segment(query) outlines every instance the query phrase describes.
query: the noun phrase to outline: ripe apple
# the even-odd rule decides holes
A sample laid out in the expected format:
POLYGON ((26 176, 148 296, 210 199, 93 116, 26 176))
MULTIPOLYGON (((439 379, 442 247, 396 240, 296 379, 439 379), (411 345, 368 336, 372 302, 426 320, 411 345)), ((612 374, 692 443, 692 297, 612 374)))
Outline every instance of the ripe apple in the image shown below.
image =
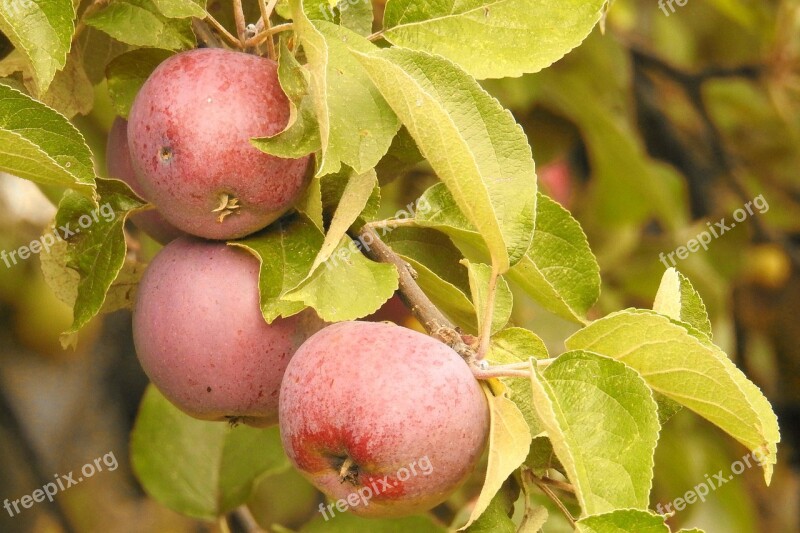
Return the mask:
POLYGON ((286 366, 299 345, 321 327, 322 323, 311 310, 267 324, 261 315, 258 286, 259 266, 257 259, 245 251, 222 244, 182 236, 164 247, 148 267, 140 284, 133 317, 133 333, 137 355, 145 373, 166 398, 189 415, 205 420, 235 420, 261 427, 277 423, 279 389, 286 366))
POLYGON ((128 135, 133 165, 144 192, 172 224, 185 232, 202 237, 221 240, 241 237, 262 229, 285 213, 302 194, 308 182, 309 157, 285 159, 263 153, 250 143, 250 138, 274 135, 286 127, 290 114, 289 103, 279 84, 276 63, 269 59, 243 53, 217 49, 199 49, 176 54, 158 66, 137 94, 129 116, 128 135))
MULTIPOLYGON (((149 201, 146 196, 132 167, 127 135, 127 121, 118 116, 113 123, 108 135, 106 157, 108 176, 124 181, 137 195, 149 201)), ((165 244, 184 234, 168 222, 164 218, 156 209, 131 215, 130 220, 141 230, 160 243, 165 244)))
MULTIPOLYGON (((448 346, 421 333, 387 323, 343 322, 326 327, 305 342, 289 364, 280 392, 280 426, 283 445, 292 463, 318 488, 335 501, 343 500, 352 513, 369 517, 399 517, 427 510, 444 501, 470 474, 484 450, 489 428, 489 414, 486 399, 465 361, 448 346)), ((337 507, 324 509, 335 514, 337 507)))

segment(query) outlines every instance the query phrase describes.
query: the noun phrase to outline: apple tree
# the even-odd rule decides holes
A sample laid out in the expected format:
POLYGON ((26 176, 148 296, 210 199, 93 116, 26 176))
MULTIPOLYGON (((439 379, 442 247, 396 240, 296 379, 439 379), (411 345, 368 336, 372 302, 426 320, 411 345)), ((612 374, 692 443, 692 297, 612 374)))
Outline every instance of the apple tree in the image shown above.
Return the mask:
MULTIPOLYGON (((692 411, 739 442, 771 481, 780 436, 776 417, 764 395, 715 343, 705 305, 689 279, 673 267, 665 271, 651 308, 621 309, 603 316, 593 309, 600 295, 600 269, 581 226, 561 204, 539 191, 532 147, 512 113, 485 89, 493 81, 543 71, 578 47, 613 8, 607 0, 540 1, 294 0, 200 2, 196 0, 4 0, 0 5, 0 29, 14 49, 0 64, 0 170, 33 181, 59 201, 53 228, 80 228, 44 253, 41 266, 53 291, 73 308, 73 322, 60 340, 68 347, 95 315, 133 308, 138 359, 153 383, 143 398, 132 438, 132 466, 146 493, 177 512, 203 520, 246 519, 256 480, 296 470, 328 497, 302 531, 538 531, 552 523, 583 532, 632 531, 669 532, 665 516, 650 508, 656 446, 663 426, 681 408, 692 411), (575 326, 558 351, 511 318, 520 298, 575 326), (96 157, 72 119, 103 101, 117 114, 104 157, 96 157), (422 166, 438 178, 395 214, 383 206, 399 176, 422 166), (428 335, 399 326, 362 321, 399 297, 428 335), (146 234, 165 245, 148 265, 139 251, 146 234), (80 217, 107 205, 116 215, 85 226, 80 217), (456 513, 437 512, 445 501, 456 513)), ((579 98, 582 93, 565 84, 563 98, 579 98)))

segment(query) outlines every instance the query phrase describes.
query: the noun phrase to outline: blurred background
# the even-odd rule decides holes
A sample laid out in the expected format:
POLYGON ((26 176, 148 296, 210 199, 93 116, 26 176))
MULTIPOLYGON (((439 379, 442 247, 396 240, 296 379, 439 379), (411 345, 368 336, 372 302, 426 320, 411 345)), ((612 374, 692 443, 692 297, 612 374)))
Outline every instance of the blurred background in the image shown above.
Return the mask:
MULTIPOLYGON (((576 50, 545 72, 516 79, 487 82, 484 86, 511 109, 531 140, 542 190, 567 207, 581 223, 602 268, 603 291, 592 318, 631 306, 650 308, 666 264, 660 259, 722 219, 733 223, 734 212, 757 198, 752 214, 708 245, 676 263, 706 301, 716 341, 766 394, 778 412, 782 434, 778 465, 771 487, 765 487, 760 469, 750 469, 669 520, 672 527, 700 527, 709 532, 800 532, 797 446, 800 438, 800 70, 800 2, 789 0, 688 0, 684 5, 654 0, 616 0, 605 22, 576 50)), ((81 334, 77 349, 62 351, 58 335, 71 323, 71 311, 52 295, 43 279, 37 257, 7 265, 0 261, 0 498, 15 499, 112 451, 120 468, 102 472, 13 518, 0 508, 0 531, 211 531, 220 527, 183 518, 145 496, 127 463, 129 436, 147 380, 138 365, 133 348, 128 310, 98 318, 81 334)), ((653 506, 671 501, 746 454, 745 449, 685 410, 665 424, 657 453, 653 506)), ((61 191, 46 190, 0 173, 0 250, 13 250, 43 235, 61 191)), ((315 514, 322 497, 290 470, 261 480, 251 501, 252 513, 264 528, 273 523, 297 529, 315 514)), ((435 180, 426 167, 420 166, 383 174, 383 211, 388 217, 421 194, 435 180)), ((563 351, 563 341, 576 327, 548 314, 521 295, 516 300, 514 323, 535 330, 556 354, 563 351)), ((98 171, 104 175, 105 138, 114 116, 103 82, 98 84, 92 113, 74 118, 96 155, 98 171)), ((134 251, 145 259, 157 252, 157 245, 131 228, 134 251)), ((394 303, 378 317, 413 326, 406 312, 394 303)), ((211 0, 211 12, 230 13, 230 3, 211 0)), ((1 39, 0 59, 11 51, 1 39)), ((383 2, 374 2, 379 17, 383 2)))

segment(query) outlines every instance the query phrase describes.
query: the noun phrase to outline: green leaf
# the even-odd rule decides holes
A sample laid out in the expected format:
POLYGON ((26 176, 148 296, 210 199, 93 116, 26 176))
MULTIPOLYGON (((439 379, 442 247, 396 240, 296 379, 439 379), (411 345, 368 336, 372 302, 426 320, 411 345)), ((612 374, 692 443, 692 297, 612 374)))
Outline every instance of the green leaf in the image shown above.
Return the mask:
POLYGON ((202 19, 206 18, 205 0, 153 0, 160 13, 169 18, 183 18, 196 17, 202 19))
POLYGON ((378 164, 376 168, 376 172, 381 184, 386 184, 405 174, 424 159, 422 155, 419 151, 414 140, 410 135, 405 127, 402 127, 394 139, 387 153, 378 164))
POLYGON ((519 489, 515 491, 510 489, 508 482, 500 489, 492 500, 487 508, 476 521, 465 530, 468 533, 516 533, 517 529, 516 525, 511 517, 514 511, 514 503, 518 497, 519 489))
POLYGON ((66 266, 77 272, 80 277, 73 312, 73 324, 64 334, 69 335, 78 331, 103 308, 109 289, 117 278, 126 261, 127 251, 124 232, 124 222, 131 211, 146 206, 122 181, 98 179, 99 207, 84 197, 72 191, 67 192, 60 203, 55 220, 58 235, 69 243, 66 266))
POLYGON ((412 0, 389 0, 384 15, 384 37, 395 45, 438 54, 456 62, 477 79, 492 78, 517 77, 525 73, 537 72, 555 62, 581 43, 600 19, 607 0, 563 0, 556 2, 545 0, 478 0, 423 2, 412 0))
MULTIPOLYGON (((489 287, 492 271, 490 266, 464 260, 468 269, 470 289, 472 296, 472 300, 475 306, 476 315, 479 325, 483 322, 489 302, 489 287)), ((503 329, 510 319, 513 308, 513 296, 507 283, 503 277, 499 276, 496 282, 496 289, 491 331, 487 334, 492 335, 503 329)))
POLYGON ((258 258, 260 262, 259 288, 262 314, 269 324, 280 316, 287 317, 300 312, 305 306, 299 302, 291 302, 282 300, 283 295, 300 284, 309 274, 312 264, 322 245, 323 235, 315 225, 303 216, 284 218, 274 223, 260 233, 242 240, 235 241, 228 244, 246 249, 258 258))
POLYGON ((170 19, 161 14, 152 0, 119 0, 110 3, 103 8, 88 15, 84 19, 85 23, 105 32, 121 42, 137 46, 159 48, 170 50, 179 50, 193 48, 196 43, 189 19, 170 19))
POLYGON ((74 44, 80 55, 85 72, 92 85, 97 85, 106 78, 106 69, 110 62, 122 54, 131 50, 131 46, 113 39, 108 34, 87 25, 79 35, 74 44))
POLYGON ((42 184, 69 187, 88 197, 93 197, 95 188, 95 175, 91 152, 79 131, 62 115, 24 94, 5 85, 0 85, 0 170, 42 184))
POLYGON ((496 396, 485 383, 482 387, 489 404, 491 425, 490 429, 487 471, 483 486, 466 525, 460 529, 465 529, 474 523, 487 509, 507 478, 525 461, 530 447, 531 437, 527 422, 515 403, 503 395, 496 396))
POLYGON ((671 322, 668 318, 652 312, 629 310, 610 315, 577 332, 565 342, 568 349, 587 350, 620 360, 641 374, 652 389, 696 412, 722 429, 763 459, 760 464, 764 469, 765 481, 769 484, 776 459, 776 446, 780 439, 777 419, 769 403, 760 390, 735 366, 721 349, 694 336, 682 325, 671 322))
POLYGON ((337 5, 337 9, 339 13, 340 24, 345 27, 365 37, 371 35, 372 31, 374 16, 372 0, 340 0, 337 5))
POLYGON ((326 520, 320 516, 303 526, 300 533, 351 533, 358 532, 381 533, 406 533, 410 531, 417 533, 446 533, 447 529, 435 523, 431 517, 425 516, 416 516, 394 519, 361 518, 349 513, 337 513, 332 519, 326 520))
POLYGON ((580 225, 567 210, 545 195, 539 194, 537 204, 536 226, 532 247, 526 256, 508 275, 509 279, 517 284, 546 309, 564 318, 578 322, 584 322, 586 314, 599 297, 601 281, 598 263, 590 248, 586 237, 580 225))
POLYGON ((310 76, 311 93, 314 97, 323 155, 319 163, 318 175, 336 173, 344 163, 360 174, 374 168, 387 151, 399 127, 399 122, 376 88, 372 84, 363 67, 354 57, 352 51, 367 53, 377 48, 357 33, 325 21, 311 21, 302 10, 302 0, 291 0, 292 13, 296 32, 306 54, 310 76))
POLYGON ((284 130, 271 137, 251 139, 252 144, 264 152, 283 158, 298 158, 320 150, 321 146, 319 128, 316 118, 313 98, 310 94, 310 75, 302 66, 288 49, 285 40, 281 40, 278 73, 281 86, 291 103, 291 114, 289 122, 284 130))
MULTIPOLYGON (((320 179, 321 189, 321 197, 323 209, 323 216, 327 226, 331 224, 338 208, 343 199, 345 191, 354 173, 351 169, 343 166, 343 170, 335 174, 326 175, 320 179)), ((374 221, 380 208, 381 192, 376 180, 370 180, 373 185, 365 205, 350 227, 353 230, 358 230, 368 222, 374 221)), ((375 174, 372 169, 365 174, 375 174)), ((365 190, 360 193, 366 195, 365 190)))
POLYGON ((654 304, 653 309, 657 312, 678 321, 684 322, 703 333, 708 340, 712 339, 712 330, 704 302, 689 280, 674 268, 670 268, 664 273, 654 304))
POLYGON ((660 428, 657 416, 657 408, 647 384, 634 370, 615 360, 583 351, 563 353, 542 374, 532 365, 533 404, 546 429, 556 453, 575 489, 576 496, 584 514, 595 514, 628 507, 644 509, 648 507, 653 474, 653 458, 660 428))
POLYGON ((360 319, 375 312, 392 297, 398 287, 398 273, 393 265, 373 262, 365 257, 357 246, 349 237, 345 236, 341 240, 334 254, 304 283, 284 296, 285 300, 299 302, 314 308, 322 319, 329 322, 336 322, 360 319))
MULTIPOLYGON (((536 222, 532 246, 525 256, 508 272, 508 278, 517 284, 546 309, 566 319, 581 323, 586 323, 585 314, 599 297, 600 289, 599 267, 579 224, 565 209, 544 195, 538 194, 536 222)), ((473 226, 462 214, 449 191, 441 184, 436 184, 425 192, 421 200, 429 208, 416 214, 415 222, 421 226, 436 228, 450 236, 463 252, 472 259, 480 261, 486 258, 485 246, 473 226)))
POLYGON ((7 36, 15 48, 22 51, 32 66, 38 94, 44 93, 49 87, 57 72, 65 66, 75 30, 74 22, 75 14, 72 0, 7 0, 0 3, 0 31, 7 36))
MULTIPOLYGON (((40 259, 41 268, 45 281, 58 299, 74 310, 82 277, 78 272, 69 266, 71 259, 71 253, 70 243, 59 238, 64 232, 56 233, 57 228, 54 223, 48 226, 45 235, 52 235, 56 243, 41 252, 40 259)), ((139 282, 147 266, 127 256, 125 262, 108 290, 102 306, 99 312, 108 313, 127 308, 132 309, 134 305, 139 282)), ((78 338, 72 333, 62 336, 62 344, 66 347, 78 338)), ((107 214, 109 209, 105 208, 107 214)))
POLYGON ((638 533, 669 533, 670 529, 666 524, 663 516, 644 511, 633 509, 620 509, 607 513, 584 517, 577 522, 576 531, 580 533, 628 533, 634 531, 638 533))
POLYGON ((106 70, 109 94, 117 114, 123 117, 127 118, 134 100, 142 86, 157 66, 172 55, 173 53, 167 50, 149 48, 135 50, 121 55, 111 61, 106 70))
POLYGON ((373 80, 415 140, 420 150, 449 189, 462 212, 479 231, 488 247, 493 265, 502 274, 524 257, 531 244, 535 220, 537 183, 534 164, 526 136, 508 111, 504 109, 470 77, 447 60, 410 50, 386 49, 372 54, 359 56, 373 80))
POLYGON ((548 520, 549 514, 546 507, 539 505, 532 505, 529 501, 527 504, 526 509, 519 527, 516 533, 539 533, 548 520))
POLYGON ((383 241, 415 270, 417 274, 416 282, 437 307, 460 327, 470 333, 477 334, 477 322, 474 307, 468 296, 469 290, 468 269, 461 263, 462 255, 446 236, 431 229, 411 227, 398 227, 393 229, 385 228, 376 230, 383 241))
MULTIPOLYGON (((510 364, 528 361, 532 357, 536 359, 545 359, 549 357, 546 347, 541 339, 531 331, 521 328, 508 328, 493 336, 490 345, 490 349, 486 356, 488 362, 499 365, 510 364)), ((531 401, 532 393, 530 381, 518 378, 501 378, 500 381, 506 386, 508 398, 514 402, 522 413, 528 425, 532 436, 539 436, 543 431, 542 424, 535 412, 531 401)))
POLYGON ((312 266, 311 272, 315 271, 321 264, 328 260, 337 248, 350 227, 356 220, 365 208, 377 183, 377 177, 374 170, 369 170, 361 175, 351 171, 347 173, 346 184, 322 246, 312 266))
POLYGON ((297 210, 307 216, 321 232, 324 231, 324 217, 321 184, 321 179, 317 176, 313 176, 306 190, 301 198, 296 202, 295 207, 297 210))
POLYGON ((66 66, 61 70, 57 72, 47 91, 41 94, 39 100, 46 105, 58 111, 68 118, 72 118, 76 115, 86 115, 91 111, 94 104, 94 87, 85 70, 84 65, 78 50, 74 48, 68 56, 66 66))
POLYGON ((151 385, 146 392, 141 404, 131 439, 131 460, 134 471, 148 494, 171 509, 192 517, 208 520, 213 520, 244 503, 249 496, 255 479, 264 474, 278 472, 289 467, 289 463, 282 450, 278 428, 256 429, 245 426, 231 428, 229 424, 196 420, 183 413, 171 404, 151 385))

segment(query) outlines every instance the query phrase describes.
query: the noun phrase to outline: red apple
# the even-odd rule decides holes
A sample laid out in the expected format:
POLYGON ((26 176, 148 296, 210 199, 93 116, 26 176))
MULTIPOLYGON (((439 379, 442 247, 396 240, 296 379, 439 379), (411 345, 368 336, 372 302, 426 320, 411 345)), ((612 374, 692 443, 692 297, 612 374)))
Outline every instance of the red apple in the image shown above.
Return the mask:
MULTIPOLYGON (((109 177, 124 181, 137 195, 146 200, 146 196, 132 167, 127 135, 127 121, 118 116, 113 123, 108 135, 106 156, 107 170, 109 177)), ((134 214, 129 218, 138 228, 160 243, 165 244, 184 234, 168 222, 164 218, 156 209, 134 214)))
POLYGON ((427 510, 444 501, 470 474, 484 450, 489 428, 489 414, 486 399, 465 361, 448 346, 421 333, 387 323, 345 322, 326 327, 303 344, 289 364, 280 392, 280 427, 284 447, 291 461, 312 483, 335 502, 323 511, 335 514, 344 507, 356 514, 369 517, 399 517, 427 510))
POLYGON ((277 422, 279 390, 286 366, 299 345, 323 324, 311 310, 267 324, 261 315, 258 286, 259 262, 247 252, 221 243, 183 237, 175 240, 163 248, 148 267, 140 284, 133 316, 133 332, 137 355, 146 374, 166 398, 189 415, 204 420, 239 420, 255 426, 267 426, 277 422))
POLYGON ((308 182, 309 157, 285 159, 263 153, 250 143, 251 138, 275 135, 286 127, 290 114, 289 102, 279 85, 276 62, 258 56, 219 49, 198 49, 174 55, 158 66, 137 94, 129 116, 128 135, 133 165, 145 193, 173 225, 190 234, 213 239, 231 239, 241 237, 262 229, 288 211, 303 192, 308 182))

